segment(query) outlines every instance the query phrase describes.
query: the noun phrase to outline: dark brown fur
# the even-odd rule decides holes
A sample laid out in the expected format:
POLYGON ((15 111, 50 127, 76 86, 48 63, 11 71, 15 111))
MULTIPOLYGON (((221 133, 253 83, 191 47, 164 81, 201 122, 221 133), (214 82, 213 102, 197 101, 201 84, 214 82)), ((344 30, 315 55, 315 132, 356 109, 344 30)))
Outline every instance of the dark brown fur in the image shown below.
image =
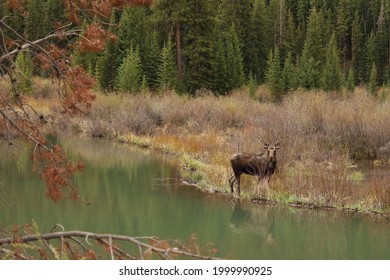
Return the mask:
POLYGON ((233 188, 234 182, 237 182, 238 187, 237 188, 238 195, 240 195, 240 175, 245 174, 256 176, 260 179, 265 177, 268 181, 274 173, 277 165, 276 150, 280 148, 280 142, 275 143, 277 144, 271 146, 267 143, 264 144, 264 147, 267 151, 264 153, 259 154, 239 153, 234 154, 231 159, 231 164, 234 174, 229 180, 230 187, 233 194, 235 189, 233 188))

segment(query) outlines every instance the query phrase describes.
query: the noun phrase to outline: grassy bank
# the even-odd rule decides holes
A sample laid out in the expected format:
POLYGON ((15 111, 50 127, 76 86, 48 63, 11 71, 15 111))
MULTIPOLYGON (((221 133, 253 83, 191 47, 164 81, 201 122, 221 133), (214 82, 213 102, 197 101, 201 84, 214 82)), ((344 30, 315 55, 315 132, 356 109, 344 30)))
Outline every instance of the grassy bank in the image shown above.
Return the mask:
POLYGON ((111 138, 121 142, 148 148, 176 157, 179 161, 182 176, 202 188, 224 192, 228 190, 228 179, 232 174, 229 161, 232 154, 241 151, 258 153, 263 151, 263 143, 281 141, 282 144, 278 154, 278 171, 269 183, 259 182, 253 177, 242 176, 242 196, 247 198, 288 203, 299 205, 341 208, 390 213, 390 194, 389 181, 378 179, 362 180, 359 172, 351 168, 358 159, 379 159, 388 160, 390 156, 390 98, 371 97, 364 89, 357 89, 354 93, 341 95, 318 92, 296 92, 285 98, 281 103, 259 102, 249 97, 246 92, 237 92, 227 97, 218 97, 211 95, 194 98, 169 93, 158 96, 146 94, 132 95, 99 95, 89 116, 69 117, 60 114, 61 108, 54 106, 51 99, 31 100, 48 119, 48 128, 86 134, 90 136, 111 138))

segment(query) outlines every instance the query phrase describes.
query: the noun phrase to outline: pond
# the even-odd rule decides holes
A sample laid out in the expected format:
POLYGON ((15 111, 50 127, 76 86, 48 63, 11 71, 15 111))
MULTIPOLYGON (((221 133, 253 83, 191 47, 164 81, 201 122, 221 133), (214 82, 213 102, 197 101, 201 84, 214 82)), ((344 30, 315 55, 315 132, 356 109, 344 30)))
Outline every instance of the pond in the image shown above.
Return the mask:
POLYGON ((233 199, 227 195, 208 194, 179 183, 176 165, 147 151, 133 149, 127 146, 101 140, 63 137, 59 140, 72 160, 82 160, 86 166, 85 170, 76 176, 75 183, 82 197, 92 204, 87 205, 80 202, 64 201, 57 203, 48 200, 44 194, 44 185, 31 171, 31 164, 28 156, 22 153, 16 159, 2 149, 0 161, 0 228, 29 223, 34 220, 38 225, 41 232, 49 232, 56 223, 62 224, 66 230, 79 230, 135 236, 157 236, 163 239, 176 239, 187 240, 193 233, 198 236, 200 245, 210 242, 218 249, 217 257, 236 259, 390 259, 390 222, 359 214, 334 211, 300 209, 278 205, 258 205, 233 199))

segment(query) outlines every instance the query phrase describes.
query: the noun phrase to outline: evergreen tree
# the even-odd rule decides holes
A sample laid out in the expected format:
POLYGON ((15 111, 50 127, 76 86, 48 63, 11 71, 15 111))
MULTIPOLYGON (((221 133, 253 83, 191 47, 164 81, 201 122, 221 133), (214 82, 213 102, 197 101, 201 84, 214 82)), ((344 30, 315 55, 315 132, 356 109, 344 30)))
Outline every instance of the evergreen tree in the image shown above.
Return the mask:
POLYGON ((252 0, 239 0, 241 1, 233 0, 221 0, 219 7, 219 13, 222 32, 229 32, 231 27, 231 26, 235 26, 235 32, 237 36, 241 51, 242 62, 245 73, 249 73, 249 70, 253 64, 252 61, 252 53, 253 49, 251 49, 251 35, 250 33, 254 30, 250 28, 252 24, 250 19, 252 10, 252 0))
POLYGON ((312 56, 309 56, 308 52, 304 50, 303 53, 298 62, 298 85, 303 88, 306 89, 310 89, 317 88, 319 85, 320 73, 318 67, 319 66, 312 56))
POLYGON ((25 32, 28 39, 32 41, 41 38, 45 36, 46 34, 44 19, 44 15, 43 13, 45 5, 45 1, 39 0, 30 0, 27 5, 27 9, 28 11, 27 16, 25 20, 25 32))
POLYGON ((295 67, 293 63, 292 56, 291 52, 289 52, 285 61, 284 64, 282 75, 283 81, 283 91, 286 92, 296 88, 296 71, 295 67))
POLYGON ((304 51, 308 52, 308 55, 312 57, 317 65, 319 67, 325 63, 325 46, 329 39, 324 31, 324 27, 326 26, 324 16, 321 11, 318 12, 316 8, 313 8, 308 19, 308 22, 305 42, 304 45, 304 51))
POLYGON ((385 69, 388 63, 388 51, 389 47, 388 45, 389 41, 388 38, 389 28, 386 21, 385 14, 385 6, 383 0, 381 2, 380 9, 377 21, 376 36, 376 47, 377 57, 376 61, 377 71, 378 83, 381 84, 384 82, 385 69))
POLYGON ((141 61, 138 49, 135 49, 131 46, 126 56, 123 61, 118 70, 117 83, 116 82, 117 89, 123 91, 127 91, 131 93, 137 93, 140 89, 141 84, 142 80, 142 70, 141 61))
POLYGON ((338 50, 336 40, 334 32, 328 44, 326 52, 326 61, 323 74, 322 81, 322 88, 327 91, 334 91, 332 90, 338 91, 341 89, 342 83, 342 72, 340 66, 339 50, 338 50))
POLYGON ((267 57, 269 50, 272 46, 272 40, 269 39, 272 33, 272 29, 267 25, 267 12, 266 5, 265 1, 261 0, 254 0, 253 7, 250 19, 249 41, 247 46, 248 54, 250 58, 247 64, 247 71, 252 73, 255 77, 258 82, 263 81, 266 67, 267 57))
POLYGON ((248 89, 248 93, 251 98, 255 98, 256 94, 257 86, 257 82, 253 75, 252 74, 251 72, 249 75, 248 85, 247 83, 248 89))
POLYGON ((119 53, 117 59, 120 63, 127 54, 127 51, 131 48, 136 48, 140 49, 143 45, 143 41, 145 34, 144 30, 144 26, 145 14, 146 8, 141 7, 137 7, 127 6, 123 11, 121 15, 118 28, 117 33, 119 39, 118 44, 119 53))
POLYGON ((214 47, 215 69, 214 76, 213 80, 214 80, 213 88, 216 92, 221 94, 225 94, 229 91, 228 76, 228 70, 226 58, 226 54, 224 45, 224 41, 221 34, 216 34, 215 37, 216 38, 214 47))
MULTIPOLYGON (((98 70, 95 74, 97 78, 100 88, 105 91, 113 91, 115 87, 115 81, 118 70, 118 63, 116 58, 118 55, 118 45, 117 41, 107 40, 105 49, 102 55, 99 59, 97 65, 98 70)), ((110 20, 110 25, 109 32, 114 32, 115 20, 115 12, 112 12, 110 20)))
POLYGON ((175 62, 175 57, 173 49, 173 45, 170 37, 165 44, 161 52, 161 61, 159 65, 158 72, 158 85, 159 89, 163 91, 170 90, 175 90, 178 85, 178 81, 177 70, 175 62))
POLYGON ((373 63, 376 63, 377 59, 376 43, 376 39, 375 35, 372 31, 371 33, 367 40, 366 39, 365 48, 365 54, 363 58, 364 60, 364 71, 365 75, 364 80, 367 83, 372 79, 370 78, 373 67, 373 63))
POLYGON ((183 51, 186 73, 185 71, 186 84, 188 89, 191 93, 195 93, 199 88, 212 89, 213 85, 212 79, 215 65, 213 59, 213 28, 214 24, 213 19, 211 0, 190 0, 186 2, 183 17, 186 28, 186 32, 183 36, 186 43, 183 47, 183 51))
POLYGON ((313 88, 317 88, 320 86, 322 67, 325 63, 325 52, 326 38, 323 31, 325 24, 324 16, 321 12, 317 12, 316 8, 312 8, 308 21, 306 37, 303 50, 300 61, 299 66, 300 73, 299 76, 299 85, 304 88, 309 89, 313 88))
POLYGON ((363 61, 362 57, 364 57, 363 38, 362 28, 360 15, 356 11, 354 18, 352 22, 351 31, 351 56, 353 71, 359 83, 364 80, 365 75, 364 59, 363 61))
POLYGON ((373 95, 375 95, 377 91, 377 87, 378 83, 377 78, 377 68, 375 62, 374 62, 371 69, 370 74, 368 86, 368 91, 373 95))
POLYGON ((19 52, 16 58, 16 63, 15 61, 16 67, 16 81, 15 88, 17 93, 32 93, 33 85, 33 81, 32 77, 33 75, 32 70, 33 72, 31 57, 29 53, 27 52, 19 52))
POLYGON ((346 87, 349 92, 353 92, 355 88, 355 81, 353 69, 352 67, 350 68, 349 69, 346 81, 346 87))
POLYGON ((227 37, 226 47, 227 51, 226 57, 227 73, 228 89, 231 90, 237 88, 239 88, 243 85, 245 80, 243 66, 243 62, 238 35, 235 31, 235 27, 233 24, 230 29, 229 33, 227 37))
POLYGON ((150 31, 145 34, 145 39, 141 54, 143 73, 145 74, 147 83, 150 89, 158 89, 158 76, 160 57, 160 49, 158 43, 158 35, 156 31, 150 31))
POLYGON ((270 53, 268 57, 268 64, 267 62, 268 67, 266 73, 266 84, 269 89, 276 100, 280 100, 282 98, 283 90, 284 83, 283 82, 281 66, 279 49, 277 47, 274 52, 270 51, 270 53))

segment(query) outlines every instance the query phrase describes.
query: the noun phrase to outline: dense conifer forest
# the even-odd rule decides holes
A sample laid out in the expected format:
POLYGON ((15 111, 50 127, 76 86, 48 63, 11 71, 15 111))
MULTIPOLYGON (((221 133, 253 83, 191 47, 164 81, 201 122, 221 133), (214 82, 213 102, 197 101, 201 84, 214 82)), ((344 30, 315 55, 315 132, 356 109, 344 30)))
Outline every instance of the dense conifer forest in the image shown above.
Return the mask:
MULTIPOLYGON (((75 29, 85 30, 86 37, 94 32, 93 26, 108 30, 110 35, 104 47, 93 49, 82 49, 83 45, 76 42, 83 39, 77 36, 67 39, 75 41, 74 48, 67 46, 67 51, 72 53, 72 64, 80 64, 96 79, 100 90, 108 92, 115 90, 133 92, 167 90, 195 93, 198 89, 205 89, 224 95, 247 84, 266 84, 276 99, 291 90, 298 88, 338 91, 342 88, 352 90, 357 85, 366 85, 369 90, 374 92, 377 86, 385 86, 389 83, 390 45, 390 1, 386 0, 197 0, 159 0, 145 6, 128 6, 123 9, 110 9, 110 14, 104 15, 104 7, 98 10, 95 18, 89 14, 79 13, 77 20, 70 21, 68 1, 50 0, 6 1, 1 1, 0 18, 17 32, 32 41, 36 40, 54 32, 56 28, 68 24, 75 29)), ((35 59, 26 52, 20 53, 16 64, 27 73, 45 77, 45 71, 34 66, 35 59)), ((17 43, 18 37, 8 29, 2 28, 2 36, 17 43)), ((65 43, 54 38, 48 42, 61 45, 65 43)), ((0 49, 1 53, 5 53, 4 44, 0 49)), ((28 88, 32 86, 27 82, 23 86, 28 88)))

